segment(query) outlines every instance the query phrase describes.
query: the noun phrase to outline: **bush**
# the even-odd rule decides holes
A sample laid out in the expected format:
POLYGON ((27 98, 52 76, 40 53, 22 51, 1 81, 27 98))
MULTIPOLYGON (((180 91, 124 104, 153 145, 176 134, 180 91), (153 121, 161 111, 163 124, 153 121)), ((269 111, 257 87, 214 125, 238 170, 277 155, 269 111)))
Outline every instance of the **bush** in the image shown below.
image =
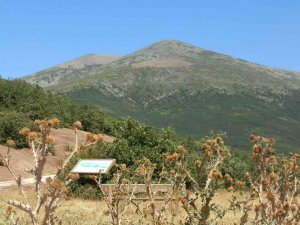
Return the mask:
POLYGON ((300 155, 291 153, 289 158, 283 159, 276 156, 273 146, 274 144, 274 139, 251 135, 250 140, 253 144, 252 153, 252 158, 257 169, 256 176, 248 172, 245 175, 245 182, 239 180, 235 182, 235 186, 231 190, 237 189, 238 191, 244 187, 247 181, 250 186, 250 191, 242 193, 243 200, 238 200, 237 196, 234 193, 231 205, 232 210, 241 210, 240 224, 246 224, 250 223, 255 224, 271 224, 278 225, 283 224, 298 225, 300 221, 299 200, 300 193, 299 168, 300 155), (251 213, 255 214, 255 217, 250 217, 251 213))
POLYGON ((135 162, 141 158, 146 157, 150 159, 153 163, 157 164, 159 169, 163 163, 164 160, 162 154, 175 148, 176 144, 176 138, 175 134, 172 130, 168 129, 156 129, 142 124, 132 119, 128 119, 119 123, 117 138, 113 143, 109 144, 99 144, 95 146, 91 149, 81 154, 79 157, 88 158, 111 158, 116 159, 117 162, 121 164, 126 164, 128 168, 132 168, 134 170, 136 167, 135 162))
POLYGON ((33 123, 30 119, 26 114, 17 112, 15 111, 12 111, 8 112, 0 112, 0 143, 2 144, 6 142, 6 140, 11 139, 15 141, 17 149, 18 148, 27 147, 28 143, 25 137, 19 134, 19 130, 24 127, 33 128, 33 123))
POLYGON ((220 169, 223 175, 227 174, 231 176, 233 179, 237 180, 241 180, 243 179, 246 172, 249 172, 255 175, 257 170, 253 162, 249 156, 249 154, 248 154, 242 150, 231 150, 231 156, 224 160, 224 162, 222 165, 220 169))
POLYGON ((68 186, 68 197, 77 198, 79 197, 85 200, 98 200, 102 198, 102 194, 97 185, 97 183, 92 180, 88 177, 86 176, 82 176, 84 177, 80 177, 80 179, 72 181, 68 186))

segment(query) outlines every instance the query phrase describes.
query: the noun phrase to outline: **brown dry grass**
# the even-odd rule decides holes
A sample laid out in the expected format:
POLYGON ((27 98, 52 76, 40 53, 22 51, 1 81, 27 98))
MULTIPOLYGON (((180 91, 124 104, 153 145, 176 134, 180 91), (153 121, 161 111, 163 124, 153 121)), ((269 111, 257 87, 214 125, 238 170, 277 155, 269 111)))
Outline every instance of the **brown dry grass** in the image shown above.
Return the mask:
MULTIPOLYGON (((105 202, 101 200, 99 201, 90 201, 78 199, 69 199, 64 201, 62 207, 57 210, 59 216, 62 220, 62 225, 105 225, 110 224, 111 219, 105 202)), ((20 192, 15 188, 11 189, 1 190, 0 195, 0 200, 7 199, 8 197, 17 199, 22 201, 22 196, 20 192)), ((217 192, 217 196, 215 199, 215 203, 225 206, 229 206, 229 201, 231 194, 224 190, 217 192)), ((239 214, 235 215, 231 212, 228 212, 221 222, 220 225, 228 225, 236 223, 238 224, 239 219, 239 214)), ((2 200, 0 203, 0 224, 7 206, 2 200)), ((180 211, 176 213, 178 220, 179 220, 185 217, 185 213, 181 208, 180 211)), ((27 220, 24 214, 21 214, 21 225, 27 225, 27 220)), ((136 218, 135 213, 131 210, 129 217, 132 218, 136 218)), ((140 224, 137 220, 135 224, 140 224)), ((28 190, 31 187, 27 187, 28 190)))

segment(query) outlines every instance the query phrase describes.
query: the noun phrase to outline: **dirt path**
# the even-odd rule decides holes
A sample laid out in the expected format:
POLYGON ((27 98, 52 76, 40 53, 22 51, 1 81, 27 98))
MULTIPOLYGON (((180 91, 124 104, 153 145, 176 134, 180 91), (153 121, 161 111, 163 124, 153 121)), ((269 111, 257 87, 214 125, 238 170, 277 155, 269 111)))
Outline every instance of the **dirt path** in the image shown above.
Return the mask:
MULTIPOLYGON (((7 188, 14 187, 18 186, 17 185, 15 181, 7 181, 3 182, 0 182, 0 190, 7 188)), ((22 184, 26 186, 29 185, 30 185, 35 183, 35 179, 33 178, 24 178, 26 179, 22 179, 22 184)), ((48 176, 43 176, 42 178, 42 182, 45 182, 47 178, 54 178, 55 175, 46 175, 48 176)))

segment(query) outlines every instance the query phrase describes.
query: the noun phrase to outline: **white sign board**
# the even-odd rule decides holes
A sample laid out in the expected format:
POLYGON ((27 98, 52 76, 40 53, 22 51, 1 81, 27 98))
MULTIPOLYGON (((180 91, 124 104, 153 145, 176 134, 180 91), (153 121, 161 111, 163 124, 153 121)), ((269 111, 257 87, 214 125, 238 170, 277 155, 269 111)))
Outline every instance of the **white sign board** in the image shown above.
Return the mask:
POLYGON ((99 174, 100 171, 102 175, 103 174, 106 174, 111 168, 115 162, 115 159, 90 159, 88 160, 80 160, 76 165, 71 172, 74 173, 78 173, 95 174, 99 174))

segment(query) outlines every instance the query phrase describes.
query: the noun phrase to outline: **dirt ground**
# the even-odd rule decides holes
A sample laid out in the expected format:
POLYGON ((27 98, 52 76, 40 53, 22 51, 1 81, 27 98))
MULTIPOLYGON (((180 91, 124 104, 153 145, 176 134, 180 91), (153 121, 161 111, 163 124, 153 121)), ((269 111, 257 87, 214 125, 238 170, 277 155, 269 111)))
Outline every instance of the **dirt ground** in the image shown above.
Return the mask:
MULTIPOLYGON (((61 208, 57 210, 59 216, 62 220, 62 225, 106 225, 111 224, 111 220, 109 212, 107 207, 105 201, 101 200, 97 201, 90 201, 78 199, 70 199, 68 200, 64 200, 61 208)), ((20 192, 15 188, 11 189, 7 189, 0 192, 0 224, 5 212, 7 205, 1 200, 7 199, 9 195, 11 198, 15 198, 21 201, 22 197, 20 192)), ((218 192, 214 202, 224 207, 229 205, 229 200, 232 195, 228 192, 224 190, 218 192)), ((232 212, 228 212, 219 224, 224 225, 239 224, 239 218, 240 214, 238 212, 235 216, 232 212)), ((184 219, 186 215, 182 208, 176 213, 178 221, 184 219)), ((129 219, 138 218, 133 210, 129 210, 127 214, 129 219)), ((21 217, 22 225, 27 225, 28 220, 24 214, 18 214, 22 216, 21 217)), ((140 223, 136 220, 136 224, 144 224, 140 223)))
MULTIPOLYGON (((52 174, 56 172, 56 167, 58 162, 63 159, 67 156, 68 152, 65 151, 65 146, 70 145, 68 146, 73 146, 75 137, 74 131, 70 129, 62 128, 64 129, 52 129, 51 134, 55 139, 55 156, 48 155, 47 162, 45 166, 45 171, 44 175, 52 174)), ((32 177, 23 170, 25 169, 30 169, 33 165, 33 161, 31 151, 28 149, 21 149, 19 150, 12 150, 11 153, 12 156, 11 159, 12 168, 14 168, 14 171, 18 176, 19 174, 24 178, 32 177)), ((4 167, 0 167, 0 182, 5 181, 12 180, 10 173, 4 167)), ((114 138, 110 136, 104 135, 104 142, 112 142, 114 138)), ((80 131, 79 136, 80 140, 84 140, 86 137, 86 132, 80 131)), ((0 146, 0 153, 4 154, 8 149, 4 146, 0 146)))

